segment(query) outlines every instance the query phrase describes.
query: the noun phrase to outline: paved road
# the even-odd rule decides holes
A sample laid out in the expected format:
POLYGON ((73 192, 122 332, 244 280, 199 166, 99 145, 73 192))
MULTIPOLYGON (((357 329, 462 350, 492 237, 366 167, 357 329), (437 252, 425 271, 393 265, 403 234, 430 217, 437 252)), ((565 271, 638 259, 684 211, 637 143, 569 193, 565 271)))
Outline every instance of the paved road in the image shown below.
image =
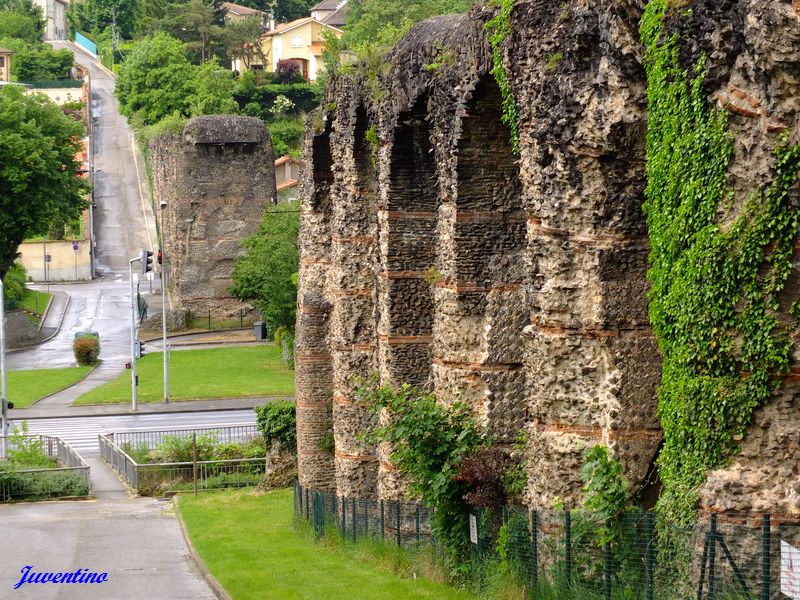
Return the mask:
MULTIPOLYGON (((255 423, 255 411, 251 410, 208 412, 180 413, 169 413, 109 416, 73 417, 46 419, 39 419, 28 421, 29 432, 57 436, 63 439, 81 455, 91 455, 99 452, 97 436, 104 432, 133 430, 181 428, 255 423)), ((21 421, 11 421, 12 426, 21 421)))
MULTIPOLYGON (((51 289, 67 292, 71 298, 60 332, 51 340, 34 348, 8 356, 7 367, 11 370, 73 366, 72 342, 76 331, 95 330, 101 334, 101 357, 104 361, 102 376, 109 378, 123 370, 125 359, 129 354, 130 318, 129 259, 138 255, 141 248, 153 248, 155 237, 154 219, 148 198, 143 167, 126 120, 119 114, 113 93, 115 84, 113 77, 91 57, 70 44, 78 62, 89 69, 92 83, 91 97, 93 121, 95 229, 96 241, 96 269, 99 279, 86 284, 50 285, 51 289)), ((64 47, 68 43, 54 42, 55 47, 64 47)))
POLYGON ((118 499, 96 502, 67 502, 0 505, 3 550, 0 554, 0 598, 35 600, 89 599, 162 600, 212 600, 216 597, 191 563, 178 521, 172 513, 171 504, 153 499, 118 499), (21 578, 20 570, 30 564, 36 572, 74 572, 80 569, 107 573, 108 582, 96 584, 25 584, 15 591, 13 587, 21 578))

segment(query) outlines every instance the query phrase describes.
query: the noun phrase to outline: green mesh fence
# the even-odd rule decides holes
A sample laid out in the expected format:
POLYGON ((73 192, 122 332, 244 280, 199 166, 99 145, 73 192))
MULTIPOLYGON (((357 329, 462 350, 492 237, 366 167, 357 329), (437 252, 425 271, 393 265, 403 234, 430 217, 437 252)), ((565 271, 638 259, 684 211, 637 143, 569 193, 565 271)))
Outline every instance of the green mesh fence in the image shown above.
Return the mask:
MULTIPOLYGON (((604 523, 598 515, 582 511, 535 511, 520 507, 506 507, 499 511, 475 510, 469 514, 470 557, 459 557, 470 564, 477 579, 491 570, 503 573, 528 598, 592 600, 773 600, 800 597, 800 515, 705 514, 693 527, 679 527, 659 520, 650 512, 630 512, 613 524, 604 523)), ((382 538, 403 546, 436 542, 431 527, 431 509, 416 503, 350 498, 294 485, 294 516, 310 522, 319 537, 330 527, 337 527, 344 539, 382 538)))

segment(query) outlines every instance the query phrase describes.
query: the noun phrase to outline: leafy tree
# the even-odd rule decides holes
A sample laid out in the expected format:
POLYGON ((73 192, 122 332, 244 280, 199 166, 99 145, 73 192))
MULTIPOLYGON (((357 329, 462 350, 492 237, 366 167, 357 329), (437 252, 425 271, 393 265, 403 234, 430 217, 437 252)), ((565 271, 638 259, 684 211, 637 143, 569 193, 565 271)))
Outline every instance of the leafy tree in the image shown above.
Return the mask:
POLYGON ((199 56, 199 63, 203 63, 211 57, 211 49, 212 43, 221 43, 223 28, 217 24, 216 9, 214 5, 204 0, 189 0, 188 3, 180 5, 174 4, 172 9, 173 13, 172 18, 173 23, 177 26, 174 32, 175 37, 185 42, 187 46, 199 56))
POLYGON ((309 11, 310 7, 317 3, 317 0, 278 0, 273 3, 272 7, 274 12, 276 22, 281 23, 289 22, 298 19, 304 18, 309 16, 309 11))
POLYGON ((194 79, 193 68, 186 55, 184 44, 164 33, 158 33, 152 37, 145 39, 135 44, 126 61, 121 66, 117 82, 116 91, 122 113, 129 117, 138 113, 143 124, 152 125, 165 117, 174 113, 189 116, 189 101, 194 79))
POLYGON ((263 218, 258 232, 241 243, 246 254, 237 260, 233 273, 234 286, 229 290, 238 299, 253 302, 262 314, 265 321, 272 329, 284 328, 293 333, 295 325, 297 287, 296 276, 299 266, 299 255, 297 245, 299 226, 299 203, 295 202, 269 207, 263 218))
POLYGON ((392 0, 350 0, 349 4, 351 7, 345 27, 345 42, 351 46, 366 43, 393 44, 414 23, 433 16, 466 11, 471 6, 470 0, 407 0, 403 2, 392 0))
POLYGON ((233 96, 234 84, 231 71, 221 68, 215 58, 196 68, 194 85, 195 90, 190 99, 190 112, 192 116, 215 114, 233 114, 238 113, 239 107, 233 96))
POLYGON ((95 34, 99 34, 111 29, 114 22, 119 36, 124 39, 132 39, 137 19, 137 0, 84 0, 71 2, 68 11, 71 27, 78 30, 95 34))
POLYGON ((237 21, 226 22, 222 35, 223 44, 229 61, 240 60, 244 63, 245 68, 249 68, 254 59, 259 59, 262 63, 266 62, 261 45, 258 41, 262 31, 261 19, 257 17, 251 17, 237 21))
POLYGON ((276 22, 283 23, 310 16, 309 15, 309 9, 319 1, 317 0, 241 0, 238 4, 266 12, 273 12, 276 22))
POLYGON ((42 94, 27 95, 17 86, 4 86, 0 91, 0 277, 4 277, 17 256, 17 248, 25 238, 44 232, 53 220, 71 220, 78 217, 87 204, 85 195, 89 188, 88 184, 76 174, 81 165, 76 156, 82 148, 81 139, 84 133, 82 124, 67 116, 53 103, 42 94))
POLYGON ((2 11, 0 14, 0 38, 13 38, 23 40, 29 44, 34 45, 40 43, 41 33, 38 19, 31 15, 22 12, 14 11, 2 11))
POLYGON ((30 17, 34 19, 37 33, 36 40, 40 39, 44 31, 44 21, 42 9, 30 0, 0 0, 0 12, 10 12, 19 13, 30 17))
POLYGON ((4 287, 4 299, 16 302, 20 302, 24 297, 26 290, 26 272, 24 267, 19 263, 14 263, 8 271, 3 279, 4 287))
POLYGON ((14 52, 11 73, 13 79, 17 81, 32 81, 53 80, 67 77, 74 62, 74 55, 69 49, 54 50, 48 45, 40 42, 34 45, 29 44, 22 39, 8 38, 0 38, 0 46, 8 48, 14 52))

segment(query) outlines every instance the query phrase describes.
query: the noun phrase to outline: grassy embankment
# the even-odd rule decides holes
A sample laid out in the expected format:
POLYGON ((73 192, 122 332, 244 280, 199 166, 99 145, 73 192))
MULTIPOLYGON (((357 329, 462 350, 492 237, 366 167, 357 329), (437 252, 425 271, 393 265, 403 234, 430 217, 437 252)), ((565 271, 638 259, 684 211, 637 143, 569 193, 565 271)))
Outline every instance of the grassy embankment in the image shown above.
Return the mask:
POLYGON ((421 577, 413 578, 412 563, 408 563, 406 577, 396 574, 397 562, 408 561, 401 552, 393 552, 386 543, 379 548, 373 543, 348 544, 339 542, 332 546, 315 542, 310 532, 294 524, 291 489, 264 493, 238 490, 197 496, 180 495, 177 504, 188 530, 191 541, 208 568, 234 600, 254 600, 263 598, 377 600, 429 598, 442 599, 473 599, 473 595, 421 577), (394 562, 394 569, 389 569, 388 561, 394 562))
POLYGON ((27 408, 42 398, 68 387, 81 380, 91 371, 92 367, 83 366, 54 369, 27 370, 19 371, 11 371, 7 373, 7 381, 8 399, 14 403, 16 408, 27 408))

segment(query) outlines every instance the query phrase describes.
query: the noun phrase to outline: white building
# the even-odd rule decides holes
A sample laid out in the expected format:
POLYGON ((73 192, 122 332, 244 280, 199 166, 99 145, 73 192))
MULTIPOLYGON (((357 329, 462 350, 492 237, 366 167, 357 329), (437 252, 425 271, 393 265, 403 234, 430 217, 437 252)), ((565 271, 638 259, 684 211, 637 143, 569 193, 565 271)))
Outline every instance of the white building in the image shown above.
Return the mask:
POLYGON ((45 22, 45 30, 43 38, 45 41, 52 40, 66 40, 68 36, 68 30, 66 14, 67 8, 67 2, 64 0, 33 0, 34 5, 41 7, 45 22))

